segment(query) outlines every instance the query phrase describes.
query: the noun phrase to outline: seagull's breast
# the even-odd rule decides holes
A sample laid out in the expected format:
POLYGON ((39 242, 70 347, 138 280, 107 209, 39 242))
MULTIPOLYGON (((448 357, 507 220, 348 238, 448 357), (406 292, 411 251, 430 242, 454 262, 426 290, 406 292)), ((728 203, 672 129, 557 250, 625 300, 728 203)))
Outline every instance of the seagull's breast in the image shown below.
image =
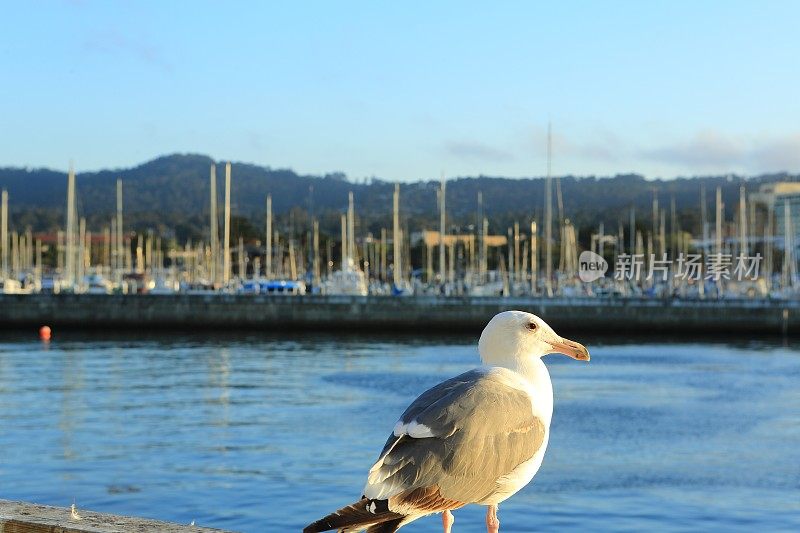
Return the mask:
POLYGON ((543 461, 549 438, 549 428, 546 428, 543 442, 540 448, 531 459, 521 464, 509 473, 503 476, 496 481, 497 485, 496 491, 486 500, 480 503, 484 505, 496 505, 505 500, 523 488, 531 481, 540 468, 543 461))
POLYGON ((528 372, 513 371, 508 369, 494 369, 508 386, 524 391, 530 400, 532 413, 544 423, 544 438, 540 447, 532 457, 519 465, 510 472, 496 480, 497 489, 490 497, 480 503, 486 505, 495 505, 505 500, 520 490, 530 482, 538 471, 542 464, 549 439, 549 429, 553 407, 553 397, 552 384, 547 370, 542 360, 537 360, 533 368, 528 372))
POLYGON ((537 359, 534 372, 525 372, 512 370, 502 367, 492 367, 486 371, 493 373, 501 379, 505 385, 523 391, 530 398, 532 412, 534 416, 541 419, 545 424, 546 429, 549 430, 553 407, 553 395, 552 384, 546 367, 541 361, 537 359))

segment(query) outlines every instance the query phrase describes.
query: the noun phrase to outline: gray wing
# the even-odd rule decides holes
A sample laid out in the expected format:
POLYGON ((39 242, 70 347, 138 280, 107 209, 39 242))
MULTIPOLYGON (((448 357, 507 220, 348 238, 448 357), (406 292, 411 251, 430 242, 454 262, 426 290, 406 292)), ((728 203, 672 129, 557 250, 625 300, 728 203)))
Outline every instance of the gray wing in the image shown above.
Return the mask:
POLYGON ((389 437, 379 459, 370 471, 365 493, 368 498, 395 500, 395 508, 401 503, 396 500, 409 495, 437 493, 440 499, 463 504, 483 501, 498 490, 498 480, 532 457, 542 446, 546 429, 543 421, 533 414, 530 398, 525 391, 512 387, 503 371, 475 369, 446 381, 425 392, 411 404, 401 417, 393 435, 389 437))

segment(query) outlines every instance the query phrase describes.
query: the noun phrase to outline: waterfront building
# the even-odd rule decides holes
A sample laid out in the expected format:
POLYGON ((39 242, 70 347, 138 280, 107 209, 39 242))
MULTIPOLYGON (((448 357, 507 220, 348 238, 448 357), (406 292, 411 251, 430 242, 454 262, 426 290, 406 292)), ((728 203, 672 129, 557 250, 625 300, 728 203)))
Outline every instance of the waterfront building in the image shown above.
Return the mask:
POLYGON ((777 182, 761 185, 757 193, 751 194, 751 201, 755 202, 774 216, 774 235, 782 240, 785 235, 786 224, 784 203, 788 202, 792 235, 800 235, 800 182, 777 182))

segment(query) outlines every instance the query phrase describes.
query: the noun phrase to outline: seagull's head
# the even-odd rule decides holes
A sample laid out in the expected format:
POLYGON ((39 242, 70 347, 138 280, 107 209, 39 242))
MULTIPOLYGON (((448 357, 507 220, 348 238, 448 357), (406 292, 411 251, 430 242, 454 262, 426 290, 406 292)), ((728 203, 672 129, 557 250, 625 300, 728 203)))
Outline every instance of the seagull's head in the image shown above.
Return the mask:
POLYGON ((590 356, 586 347, 579 343, 561 337, 542 319, 530 313, 519 311, 505 311, 494 316, 483 330, 479 342, 479 350, 482 361, 487 365, 506 366, 530 358, 538 358, 551 353, 561 353, 577 360, 590 361, 590 356))

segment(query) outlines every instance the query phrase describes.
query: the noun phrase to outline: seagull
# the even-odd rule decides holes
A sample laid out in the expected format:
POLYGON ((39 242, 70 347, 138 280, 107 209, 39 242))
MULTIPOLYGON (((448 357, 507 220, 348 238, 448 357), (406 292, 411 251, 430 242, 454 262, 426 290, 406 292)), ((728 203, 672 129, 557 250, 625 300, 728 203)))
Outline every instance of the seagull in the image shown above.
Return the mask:
POLYGON ((369 471, 361 499, 307 526, 303 533, 314 533, 336 529, 341 532, 391 533, 413 521, 430 514, 442 513, 443 533, 451 533, 454 520, 451 511, 472 503, 487 506, 486 521, 487 533, 499 533, 498 505, 528 484, 540 468, 548 441, 553 405, 553 394, 550 376, 541 358, 549 353, 560 353, 582 361, 590 361, 586 346, 559 336, 539 317, 523 311, 505 311, 494 316, 483 330, 478 344, 482 366, 445 381, 422 393, 400 417, 377 460, 369 471))

